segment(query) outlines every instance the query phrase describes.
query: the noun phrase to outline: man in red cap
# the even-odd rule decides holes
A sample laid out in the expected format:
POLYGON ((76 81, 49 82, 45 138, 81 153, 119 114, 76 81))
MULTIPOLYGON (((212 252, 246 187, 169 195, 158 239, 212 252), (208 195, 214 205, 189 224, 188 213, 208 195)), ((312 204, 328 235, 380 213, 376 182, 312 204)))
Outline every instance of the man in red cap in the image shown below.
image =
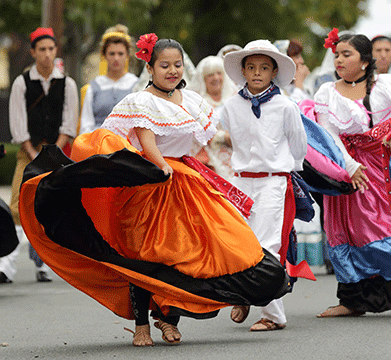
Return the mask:
MULTIPOLYGON (((12 213, 19 239, 23 236, 23 230, 20 224, 18 208, 19 196, 19 189, 25 167, 37 156, 43 144, 55 144, 62 149, 76 135, 78 112, 78 93, 75 81, 61 72, 54 64, 57 52, 56 42, 52 28, 38 28, 30 35, 31 45, 31 54, 35 61, 31 69, 18 76, 11 87, 9 114, 10 128, 13 139, 11 142, 21 144, 21 148, 17 155, 17 161, 12 186, 10 209, 12 213)), ((0 259, 0 279, 5 278, 5 282, 12 281, 16 272, 15 263, 19 248, 7 257, 0 259)), ((49 268, 42 262, 30 244, 30 258, 35 261, 37 281, 41 282, 50 281, 49 268)))

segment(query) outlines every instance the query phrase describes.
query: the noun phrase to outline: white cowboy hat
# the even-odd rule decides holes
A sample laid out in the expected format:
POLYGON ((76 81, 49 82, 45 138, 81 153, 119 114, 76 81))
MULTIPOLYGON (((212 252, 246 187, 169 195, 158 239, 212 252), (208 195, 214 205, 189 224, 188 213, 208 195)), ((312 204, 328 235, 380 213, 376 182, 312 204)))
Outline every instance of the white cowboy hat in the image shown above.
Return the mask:
POLYGON ((292 59, 286 55, 282 54, 269 40, 257 40, 249 43, 243 49, 226 54, 224 58, 224 68, 229 77, 236 83, 241 86, 245 85, 246 80, 242 73, 242 59, 248 56, 253 55, 260 54, 269 56, 276 61, 278 68, 278 72, 274 80, 278 86, 283 87, 289 85, 295 76, 296 66, 292 59))

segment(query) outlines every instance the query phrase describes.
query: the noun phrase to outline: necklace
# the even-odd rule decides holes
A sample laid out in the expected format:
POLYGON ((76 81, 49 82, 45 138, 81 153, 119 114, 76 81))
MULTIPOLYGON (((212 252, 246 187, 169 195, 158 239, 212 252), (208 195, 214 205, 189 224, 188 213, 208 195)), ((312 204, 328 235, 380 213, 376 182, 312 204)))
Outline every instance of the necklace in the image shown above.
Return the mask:
POLYGON ((175 90, 175 88, 171 90, 168 90, 162 89, 157 86, 152 82, 152 86, 159 91, 160 91, 167 94, 169 98, 170 97, 173 95, 173 94, 175 90))
POLYGON ((357 83, 359 83, 363 81, 367 78, 367 75, 366 74, 364 75, 355 81, 348 81, 344 79, 344 82, 348 84, 352 84, 352 87, 355 87, 357 83))

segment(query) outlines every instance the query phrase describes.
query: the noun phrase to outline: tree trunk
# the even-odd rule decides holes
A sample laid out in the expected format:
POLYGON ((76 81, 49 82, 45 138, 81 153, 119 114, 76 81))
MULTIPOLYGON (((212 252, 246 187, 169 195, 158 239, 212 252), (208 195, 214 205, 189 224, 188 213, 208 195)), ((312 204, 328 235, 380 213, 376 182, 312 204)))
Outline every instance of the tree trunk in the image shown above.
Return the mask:
POLYGON ((65 0, 42 0, 42 18, 41 23, 42 27, 52 27, 55 37, 57 41, 58 53, 58 58, 63 56, 62 49, 64 33, 64 16, 65 0))

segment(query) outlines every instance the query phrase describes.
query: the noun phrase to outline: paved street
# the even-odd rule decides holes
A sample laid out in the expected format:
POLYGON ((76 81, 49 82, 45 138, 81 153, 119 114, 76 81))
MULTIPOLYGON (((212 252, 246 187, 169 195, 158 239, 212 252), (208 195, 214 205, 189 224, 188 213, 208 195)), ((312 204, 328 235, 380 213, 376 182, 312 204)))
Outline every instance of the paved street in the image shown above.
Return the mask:
POLYGON ((251 333, 247 330, 255 321, 259 320, 257 308, 252 308, 248 319, 241 325, 233 323, 229 318, 230 309, 223 309, 217 318, 203 321, 183 318, 179 325, 184 338, 180 346, 169 346, 164 343, 157 328, 151 331, 156 345, 151 348, 136 348, 131 345, 132 334, 123 330, 123 326, 134 329, 134 323, 118 317, 92 299, 72 287, 55 275, 53 283, 36 283, 33 264, 27 257, 27 243, 24 243, 18 261, 18 272, 14 284, 0 284, 0 360, 49 359, 198 359, 268 359, 391 359, 390 350, 391 330, 391 312, 376 315, 372 313, 360 318, 316 319, 315 315, 329 306, 337 304, 336 293, 336 281, 334 276, 326 275, 324 269, 316 268, 317 282, 302 280, 295 284, 294 293, 286 295, 284 300, 288 321, 287 328, 281 331, 251 333))

